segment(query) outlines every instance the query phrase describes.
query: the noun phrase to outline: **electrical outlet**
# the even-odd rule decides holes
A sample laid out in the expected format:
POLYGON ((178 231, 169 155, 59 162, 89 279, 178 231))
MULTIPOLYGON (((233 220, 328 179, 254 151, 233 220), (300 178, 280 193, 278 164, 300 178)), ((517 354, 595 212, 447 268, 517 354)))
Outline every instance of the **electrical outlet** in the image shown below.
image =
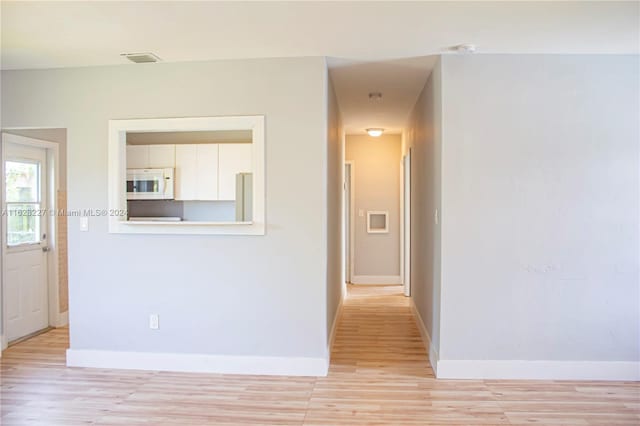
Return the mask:
POLYGON ((152 329, 156 330, 159 329, 159 315, 157 314, 151 314, 149 317, 149 328, 152 329))

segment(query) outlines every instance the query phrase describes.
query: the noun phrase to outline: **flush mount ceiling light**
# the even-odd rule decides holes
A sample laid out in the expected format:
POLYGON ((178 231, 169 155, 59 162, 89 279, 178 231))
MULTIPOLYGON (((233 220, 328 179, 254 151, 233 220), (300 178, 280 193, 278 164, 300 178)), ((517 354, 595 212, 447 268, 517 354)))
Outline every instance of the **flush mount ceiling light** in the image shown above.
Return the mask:
POLYGON ((377 137, 381 136, 384 131, 384 129, 380 128, 367 128, 366 130, 370 137, 377 137))
POLYGON ((381 101, 382 99, 382 93, 380 92, 372 92, 368 94, 368 96, 370 101, 381 101))
POLYGON ((123 56, 135 63, 153 63, 157 62, 161 60, 159 57, 152 53, 148 52, 144 52, 142 53, 124 53, 120 55, 123 56))

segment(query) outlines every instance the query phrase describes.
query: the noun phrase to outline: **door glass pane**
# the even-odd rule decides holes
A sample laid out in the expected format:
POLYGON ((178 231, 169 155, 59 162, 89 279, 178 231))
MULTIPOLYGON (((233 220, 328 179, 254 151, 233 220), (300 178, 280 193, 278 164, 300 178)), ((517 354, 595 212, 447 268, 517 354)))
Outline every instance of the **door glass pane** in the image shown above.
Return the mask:
POLYGON ((22 204, 12 203, 7 205, 7 245, 12 246, 23 244, 40 243, 40 204, 36 203, 22 204))
POLYGON ((6 203, 17 202, 40 202, 39 179, 39 165, 35 163, 20 162, 14 161, 8 161, 5 163, 6 193, 6 203))
POLYGON ((40 166, 37 162, 17 161, 5 161, 6 206, 7 226, 7 245, 12 246, 26 244, 39 243, 41 232, 40 227, 41 223, 40 210, 40 166))

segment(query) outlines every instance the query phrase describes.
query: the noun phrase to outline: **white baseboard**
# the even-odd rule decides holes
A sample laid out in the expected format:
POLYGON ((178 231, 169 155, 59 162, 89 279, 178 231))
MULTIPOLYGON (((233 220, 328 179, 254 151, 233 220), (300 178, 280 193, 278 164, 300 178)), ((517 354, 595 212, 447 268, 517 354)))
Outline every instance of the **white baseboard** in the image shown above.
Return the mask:
POLYGON ((538 361, 516 360, 438 360, 438 378, 453 379, 529 379, 552 380, 595 380, 640 381, 640 362, 574 361, 538 361))
POLYGON ((326 358, 286 357, 232 356, 196 354, 172 353, 125 352, 115 351, 93 350, 82 350, 68 349, 67 354, 67 367, 83 367, 164 371, 213 373, 232 374, 305 376, 326 376, 328 372, 328 363, 326 358))
POLYGON ((66 312, 58 314, 56 323, 53 327, 63 327, 67 325, 68 325, 69 320, 68 319, 68 311, 66 311, 66 312))
POLYGON ((438 378, 438 352, 432 344, 430 335, 426 328, 422 319, 415 305, 413 297, 411 297, 410 301, 412 312, 416 321, 418 328, 422 338, 423 344, 427 353, 429 357, 429 361, 435 374, 438 378))
POLYGON ((351 283, 361 285, 397 285, 402 284, 402 281, 400 275, 394 276, 375 276, 355 275, 351 277, 351 283))

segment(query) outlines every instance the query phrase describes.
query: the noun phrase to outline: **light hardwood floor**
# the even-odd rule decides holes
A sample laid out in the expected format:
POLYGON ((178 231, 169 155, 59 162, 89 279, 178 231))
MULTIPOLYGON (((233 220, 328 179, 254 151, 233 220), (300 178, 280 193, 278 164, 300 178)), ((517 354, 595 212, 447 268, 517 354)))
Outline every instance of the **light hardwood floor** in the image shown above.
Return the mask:
POLYGON ((338 330, 328 378, 316 378, 223 375, 66 368, 64 352, 68 345, 67 329, 57 329, 9 348, 0 360, 1 398, 0 425, 66 425, 85 424, 108 425, 235 425, 262 424, 293 425, 484 425, 518 424, 559 425, 640 425, 640 385, 636 383, 612 382, 488 381, 435 380, 406 298, 401 295, 401 287, 350 287, 338 330))

